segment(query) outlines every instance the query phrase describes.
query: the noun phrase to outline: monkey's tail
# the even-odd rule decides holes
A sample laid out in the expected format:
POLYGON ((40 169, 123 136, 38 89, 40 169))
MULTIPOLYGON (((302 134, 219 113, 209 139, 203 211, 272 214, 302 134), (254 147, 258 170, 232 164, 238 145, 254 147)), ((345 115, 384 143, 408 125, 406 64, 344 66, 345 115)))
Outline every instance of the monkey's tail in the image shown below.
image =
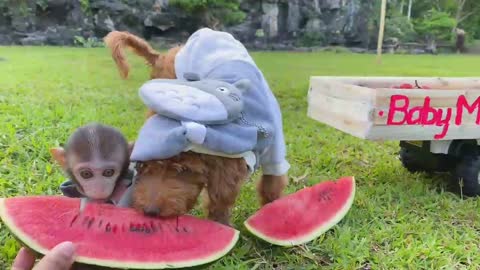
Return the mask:
POLYGON ((145 40, 138 37, 128 32, 113 31, 103 38, 106 45, 110 49, 112 53, 112 57, 116 63, 122 78, 127 78, 129 71, 129 66, 125 57, 124 50, 125 48, 129 48, 136 54, 146 59, 147 63, 152 66, 156 63, 155 62, 160 55, 160 53, 154 50, 145 40))

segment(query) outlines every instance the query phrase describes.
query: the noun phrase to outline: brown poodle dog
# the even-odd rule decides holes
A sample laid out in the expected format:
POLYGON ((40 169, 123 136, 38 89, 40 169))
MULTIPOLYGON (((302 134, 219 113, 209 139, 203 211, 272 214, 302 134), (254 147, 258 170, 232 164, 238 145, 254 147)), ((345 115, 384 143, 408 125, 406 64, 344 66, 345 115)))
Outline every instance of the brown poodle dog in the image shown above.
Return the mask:
MULTIPOLYGON (((208 218, 215 221, 230 225, 231 210, 239 193, 241 186, 248 177, 248 169, 244 158, 229 158, 191 152, 186 152, 172 158, 164 160, 154 160, 147 162, 137 163, 137 180, 133 196, 133 207, 138 210, 148 215, 159 216, 174 216, 188 213, 194 206, 201 192, 205 189, 204 206, 208 218)), ((129 67, 124 54, 124 49, 129 48, 137 55, 143 57, 151 68, 150 78, 176 79, 175 58, 182 46, 172 48, 164 54, 157 52, 144 40, 127 32, 114 31, 108 34, 104 39, 107 46, 111 50, 113 59, 116 63, 122 78, 128 78, 129 67)), ((257 189, 261 205, 267 204, 281 197, 289 179, 286 175, 279 176, 263 175, 258 184, 257 189)), ((149 110, 147 118, 155 113, 149 110)))

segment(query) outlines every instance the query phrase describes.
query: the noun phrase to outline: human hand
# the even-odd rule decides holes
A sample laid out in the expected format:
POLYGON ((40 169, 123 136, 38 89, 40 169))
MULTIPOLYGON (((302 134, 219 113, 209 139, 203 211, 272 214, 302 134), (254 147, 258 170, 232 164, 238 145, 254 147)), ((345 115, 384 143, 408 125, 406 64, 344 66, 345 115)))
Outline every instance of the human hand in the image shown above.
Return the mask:
POLYGON ((75 256, 75 246, 70 242, 65 242, 56 246, 41 259, 36 266, 34 266, 35 260, 34 254, 26 248, 22 248, 17 255, 12 266, 12 270, 67 270, 71 268, 74 262, 75 256))

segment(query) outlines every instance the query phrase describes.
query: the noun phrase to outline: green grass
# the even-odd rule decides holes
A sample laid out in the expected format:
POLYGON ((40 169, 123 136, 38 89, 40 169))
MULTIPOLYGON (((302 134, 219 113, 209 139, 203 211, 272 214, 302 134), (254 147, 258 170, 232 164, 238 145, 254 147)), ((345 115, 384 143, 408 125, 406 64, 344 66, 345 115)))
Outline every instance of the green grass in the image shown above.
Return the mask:
MULTIPOLYGON (((386 55, 381 66, 376 65, 374 55, 320 53, 253 53, 254 57, 267 78, 281 105, 283 112, 289 159, 292 165, 291 176, 293 180, 287 191, 293 192, 307 185, 347 175, 354 175, 357 180, 357 193, 352 209, 339 224, 319 238, 301 247, 285 248, 270 246, 246 232, 242 225, 244 220, 258 209, 253 183, 249 182, 243 189, 234 211, 233 223, 241 232, 241 239, 229 255, 210 265, 209 269, 471 269, 480 266, 480 235, 479 200, 462 198, 446 191, 448 184, 445 177, 408 173, 397 160, 398 142, 378 143, 360 140, 314 121, 306 117, 308 81, 310 75, 403 76, 479 76, 480 57, 466 56, 422 56, 386 55)), ((147 79, 147 69, 139 58, 131 57, 133 67, 130 80, 121 81, 106 49, 0 47, 0 75, 0 197, 33 194, 58 194, 58 186, 65 178, 50 159, 48 149, 64 141, 73 129, 90 121, 98 121, 118 127, 132 140, 143 123, 144 108, 137 94, 138 87, 147 79)), ((4 226, 0 228, 0 269, 8 269, 18 246, 4 226)))

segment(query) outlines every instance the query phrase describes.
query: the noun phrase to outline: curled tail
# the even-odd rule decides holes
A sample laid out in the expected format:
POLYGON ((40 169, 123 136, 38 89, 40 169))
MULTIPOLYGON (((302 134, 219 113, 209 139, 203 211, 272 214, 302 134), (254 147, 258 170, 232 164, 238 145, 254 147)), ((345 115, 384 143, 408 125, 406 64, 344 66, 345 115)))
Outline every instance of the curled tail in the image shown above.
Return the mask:
POLYGON ((156 60, 160 57, 160 53, 154 50, 145 40, 134 35, 128 32, 112 31, 106 37, 105 35, 104 41, 106 45, 110 49, 112 53, 112 57, 116 63, 122 78, 127 78, 129 71, 129 66, 126 60, 124 52, 125 48, 130 48, 133 52, 139 56, 144 57, 148 65, 153 66, 155 65, 156 60))

